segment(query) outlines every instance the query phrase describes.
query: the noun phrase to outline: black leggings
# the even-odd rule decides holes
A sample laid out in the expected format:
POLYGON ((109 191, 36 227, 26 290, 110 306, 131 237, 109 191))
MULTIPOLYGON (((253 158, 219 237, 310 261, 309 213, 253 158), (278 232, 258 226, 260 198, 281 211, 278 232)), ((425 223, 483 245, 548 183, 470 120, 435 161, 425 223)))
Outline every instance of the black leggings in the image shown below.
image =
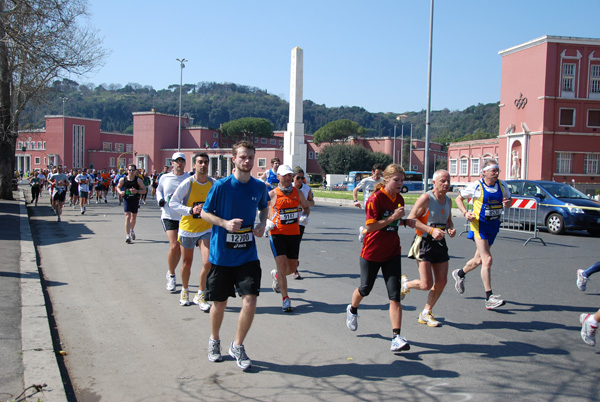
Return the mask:
POLYGON ((381 268, 388 294, 389 299, 400 303, 400 291, 401 287, 400 280, 402 272, 401 269, 401 256, 398 255, 385 262, 377 262, 365 260, 364 258, 360 257, 361 284, 358 290, 361 296, 365 297, 370 294, 380 269, 381 268))
POLYGON ((32 202, 37 202, 39 197, 40 191, 41 191, 39 186, 32 186, 31 189, 32 198, 32 202))

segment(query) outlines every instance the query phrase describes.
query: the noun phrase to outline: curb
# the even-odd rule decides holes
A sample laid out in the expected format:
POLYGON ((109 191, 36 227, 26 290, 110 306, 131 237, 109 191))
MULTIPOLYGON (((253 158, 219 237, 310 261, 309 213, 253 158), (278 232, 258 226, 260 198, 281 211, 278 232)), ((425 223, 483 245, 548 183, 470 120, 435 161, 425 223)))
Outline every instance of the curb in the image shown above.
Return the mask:
POLYGON ((21 253, 20 257, 21 289, 21 326, 23 373, 23 380, 25 388, 35 384, 46 384, 41 394, 35 394, 34 398, 41 401, 50 402, 58 401, 62 402, 67 401, 66 393, 54 351, 45 301, 37 264, 35 248, 32 237, 24 194, 19 190, 20 200, 20 229, 21 239, 20 243, 21 253))

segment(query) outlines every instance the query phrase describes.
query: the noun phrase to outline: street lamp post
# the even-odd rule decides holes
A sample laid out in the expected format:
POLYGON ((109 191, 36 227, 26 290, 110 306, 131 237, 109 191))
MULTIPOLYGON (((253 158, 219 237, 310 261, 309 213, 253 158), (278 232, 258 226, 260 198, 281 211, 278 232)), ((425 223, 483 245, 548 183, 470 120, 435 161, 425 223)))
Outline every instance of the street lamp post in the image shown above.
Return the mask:
POLYGON ((425 163, 424 170, 424 189, 425 193, 428 189, 429 167, 429 157, 430 135, 430 121, 431 99, 431 85, 432 63, 432 53, 433 31, 434 2, 434 0, 431 0, 430 17, 429 47, 428 75, 427 96, 426 123, 425 153, 424 158, 425 163))
POLYGON ((180 62, 180 77, 179 98, 179 114, 178 135, 178 152, 182 151, 181 150, 181 122, 182 100, 182 73, 183 69, 185 66, 184 62, 185 62, 189 61, 184 58, 180 58, 182 59, 175 59, 180 62))
MULTIPOLYGON (((62 98, 63 107, 62 114, 62 141, 63 145, 62 150, 62 166, 65 166, 65 104, 68 99, 69 98, 63 97, 62 98)), ((50 162, 49 159, 48 162, 50 162)))

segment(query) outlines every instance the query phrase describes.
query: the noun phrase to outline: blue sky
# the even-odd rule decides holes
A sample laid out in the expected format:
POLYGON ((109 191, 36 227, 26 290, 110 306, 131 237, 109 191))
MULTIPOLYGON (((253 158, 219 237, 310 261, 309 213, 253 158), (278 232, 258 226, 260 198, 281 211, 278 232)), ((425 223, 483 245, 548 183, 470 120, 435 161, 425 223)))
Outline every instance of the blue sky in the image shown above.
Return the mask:
MULTIPOLYGON (((183 71, 183 82, 193 84, 201 82, 230 82, 259 88, 288 100, 291 50, 297 45, 304 50, 304 98, 328 106, 360 106, 372 112, 395 112, 418 111, 426 108, 430 4, 428 0, 383 0, 379 1, 335 0, 261 0, 257 1, 237 0, 179 0, 163 1, 89 0, 90 22, 104 39, 104 47, 111 52, 103 67, 86 77, 70 77, 80 83, 149 85, 158 90, 180 82, 179 57, 189 59, 183 71)), ((435 0, 434 14, 432 89, 432 109, 461 110, 471 105, 499 101, 501 58, 497 52, 545 35, 600 38, 600 30, 597 20, 600 10, 600 0, 435 0)))

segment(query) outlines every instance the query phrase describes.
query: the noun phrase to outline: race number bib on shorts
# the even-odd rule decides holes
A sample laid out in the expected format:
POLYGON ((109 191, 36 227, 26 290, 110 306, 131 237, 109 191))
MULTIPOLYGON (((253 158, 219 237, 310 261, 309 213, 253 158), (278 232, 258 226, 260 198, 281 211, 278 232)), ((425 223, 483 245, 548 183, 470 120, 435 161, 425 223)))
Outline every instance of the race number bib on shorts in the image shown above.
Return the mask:
POLYGON ((294 224, 298 222, 299 210, 298 206, 294 208, 280 209, 280 221, 282 225, 287 225, 294 224))
POLYGON ((226 235, 226 249, 245 249, 249 248, 252 244, 254 240, 252 229, 252 226, 248 226, 240 229, 240 231, 232 233, 228 232, 226 235))
POLYGON ((489 221, 492 220, 496 220, 500 219, 502 212, 502 208, 503 208, 502 204, 498 204, 500 205, 489 205, 485 207, 485 220, 489 221))

